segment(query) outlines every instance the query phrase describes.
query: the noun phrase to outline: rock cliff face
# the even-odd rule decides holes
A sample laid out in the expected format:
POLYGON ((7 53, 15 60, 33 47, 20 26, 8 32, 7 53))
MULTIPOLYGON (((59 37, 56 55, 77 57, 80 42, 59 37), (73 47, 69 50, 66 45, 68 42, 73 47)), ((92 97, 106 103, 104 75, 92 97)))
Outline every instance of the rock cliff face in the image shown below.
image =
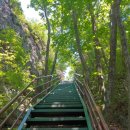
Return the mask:
POLYGON ((44 58, 42 55, 42 51, 43 53, 45 50, 45 45, 41 39, 37 37, 36 39, 35 36, 36 34, 32 32, 29 28, 28 24, 26 23, 22 23, 13 12, 13 8, 10 4, 10 0, 0 0, 0 30, 2 30, 8 28, 8 27, 14 29, 19 36, 23 39, 23 41, 22 45, 26 52, 29 53, 30 57, 30 59, 27 65, 30 66, 30 70, 31 74, 40 75, 41 75, 43 71, 42 66, 43 68, 44 58), (37 68, 42 68, 38 70, 37 68), (38 67, 39 66, 41 67, 38 67))

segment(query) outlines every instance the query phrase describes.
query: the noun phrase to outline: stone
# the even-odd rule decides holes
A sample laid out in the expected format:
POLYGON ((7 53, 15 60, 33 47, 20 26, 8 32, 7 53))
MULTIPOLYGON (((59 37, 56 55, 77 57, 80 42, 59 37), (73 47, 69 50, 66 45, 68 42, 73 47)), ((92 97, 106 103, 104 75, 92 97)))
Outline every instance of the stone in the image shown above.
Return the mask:
MULTIPOLYGON (((37 69, 37 67, 36 69, 38 63, 41 62, 41 59, 44 59, 42 55, 43 48, 41 44, 43 44, 40 40, 39 38, 35 39, 35 34, 31 33, 33 31, 29 30, 29 29, 28 25, 25 23, 21 23, 17 17, 13 12, 10 6, 9 5, 9 0, 0 0, 0 27, 1 31, 3 29, 7 29, 5 28, 9 27, 15 30, 18 35, 23 39, 23 41, 22 45, 25 50, 25 51, 30 53, 30 59, 29 63, 30 62, 28 65, 32 68, 30 70, 31 74, 39 75, 39 71, 37 69)), ((41 75, 41 72, 40 73, 41 75)))

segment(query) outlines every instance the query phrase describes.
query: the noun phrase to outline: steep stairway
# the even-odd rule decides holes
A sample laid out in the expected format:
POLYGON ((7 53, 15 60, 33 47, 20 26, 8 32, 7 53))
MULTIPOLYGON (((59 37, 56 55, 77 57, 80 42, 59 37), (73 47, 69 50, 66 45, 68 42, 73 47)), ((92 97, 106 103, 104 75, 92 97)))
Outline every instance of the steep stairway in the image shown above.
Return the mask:
POLYGON ((89 127, 91 123, 87 121, 89 121, 89 117, 86 117, 86 109, 85 109, 81 98, 74 84, 72 83, 66 83, 64 84, 60 84, 53 90, 44 98, 37 104, 28 110, 28 111, 18 129, 19 130, 28 130, 32 129, 37 130, 93 130, 91 129, 93 128, 89 127))

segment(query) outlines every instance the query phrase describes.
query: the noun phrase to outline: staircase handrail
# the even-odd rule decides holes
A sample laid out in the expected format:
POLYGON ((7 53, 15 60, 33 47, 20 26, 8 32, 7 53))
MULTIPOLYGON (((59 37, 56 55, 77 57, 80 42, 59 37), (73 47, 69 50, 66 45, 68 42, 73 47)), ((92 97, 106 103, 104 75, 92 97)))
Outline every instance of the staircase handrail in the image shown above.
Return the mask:
MULTIPOLYGON (((34 82, 38 79, 44 78, 53 77, 53 75, 48 75, 44 76, 40 76, 33 79, 24 89, 20 92, 10 101, 0 110, 0 115, 4 113, 17 99, 31 86, 34 82)), ((49 81, 47 82, 50 82, 52 81, 52 79, 49 81)), ((58 77, 58 76, 57 75, 57 77, 58 77)))
MULTIPOLYGON (((92 114, 90 114, 91 113, 89 109, 91 108, 87 107, 88 109, 90 117, 90 118, 92 122, 93 127, 96 128, 94 120, 92 116, 92 114)), ((75 80, 75 85, 78 87, 79 93, 80 91, 83 96, 86 94, 82 91, 81 90, 81 89, 77 82, 75 80)))
MULTIPOLYGON (((13 112, 12 110, 7 117, 1 122, 0 126, 3 126, 4 124, 11 116, 17 109, 26 99, 31 93, 32 92, 34 91, 32 90, 30 90, 22 100, 22 102, 21 100, 15 108, 14 110, 13 108, 13 112)), ((50 88, 52 87, 49 87, 45 89, 41 92, 40 93, 41 93, 49 89, 50 88)), ((51 80, 52 81, 53 81, 59 78, 57 77, 51 80)), ((36 89, 41 86, 40 84, 40 86, 34 87, 34 89, 36 89)), ((41 85, 44 85, 50 82, 49 80, 48 82, 47 82, 41 85)), ((39 92, 37 95, 34 96, 37 96, 39 94, 39 92)))
MULTIPOLYGON (((29 102, 24 109, 20 114, 16 120, 11 127, 10 130, 12 130, 20 118, 22 116, 29 105, 35 98, 39 96, 43 93, 47 91, 48 89, 52 88, 53 85, 51 85, 51 86, 41 91, 41 92, 34 96, 32 98, 29 102)), ((60 82, 60 81, 59 79, 56 83, 60 82)), ((49 93, 49 92, 48 91, 48 93, 49 93)))
MULTIPOLYGON (((97 129, 96 124, 98 124, 98 122, 96 114, 94 109, 91 103, 90 99, 88 95, 85 95, 85 89, 84 91, 85 99, 87 96, 87 100, 90 102, 87 103, 88 107, 88 111, 89 111, 92 122, 92 124, 95 130, 97 129)), ((77 88, 80 88, 80 85, 76 85, 79 87, 77 88)), ((100 127, 99 124, 98 127, 100 127)), ((101 130, 100 128, 99 130, 101 130)), ((78 83, 77 82, 77 84, 78 84, 78 83)), ((81 89, 79 89, 79 90, 80 90, 81 89)), ((82 90, 82 92, 83 92, 83 91, 82 90)))
MULTIPOLYGON (((54 77, 53 75, 48 75, 46 76, 40 76, 33 79, 23 90, 19 93, 7 104, 0 110, 0 114, 2 114, 16 101, 17 101, 18 98, 28 89, 31 84, 35 82, 35 80, 48 77, 54 77)), ((34 91, 32 90, 30 90, 25 96, 22 100, 15 108, 16 109, 13 109, 7 117, 1 122, 0 127, 1 129, 2 127, 11 116, 18 108, 26 99, 30 94, 30 93, 34 91)), ((53 78, 49 79, 51 80, 44 83, 33 88, 34 89, 36 89, 44 85, 54 81, 60 78, 58 77, 60 76, 56 76, 56 77, 52 79, 53 78)), ((50 88, 52 87, 49 87, 45 89, 41 92, 34 96, 34 97, 38 97, 36 96, 39 95, 50 88)), ((58 81, 60 81, 59 79, 58 81)))
POLYGON ((75 72, 74 75, 79 77, 83 77, 84 76, 80 74, 75 72))
POLYGON ((101 123, 103 128, 105 128, 102 130, 109 130, 108 126, 104 118, 103 117, 102 113, 101 113, 100 109, 97 109, 96 104, 93 97, 92 93, 88 86, 86 84, 84 80, 84 85, 85 85, 90 96, 93 104, 100 119, 102 123, 101 123))
MULTIPOLYGON (((83 84, 76 76, 75 74, 75 81, 77 84, 78 88, 80 88, 79 91, 81 91, 83 89, 84 86, 84 91, 80 92, 83 93, 85 93, 82 95, 85 95, 89 103, 90 104, 87 103, 89 110, 90 116, 93 123, 94 123, 94 121, 95 119, 97 126, 98 124, 98 128, 101 130, 109 130, 109 129, 106 123, 100 110, 97 109, 96 104, 94 100, 93 96, 90 89, 89 88, 86 84, 85 80, 83 84), (100 124, 98 123, 99 121, 100 119, 100 124), (78 85, 79 82, 80 85, 79 86, 78 85), (93 116, 91 115, 93 112, 93 116), (82 89, 81 88, 80 86, 82 86, 82 89), (93 117, 94 119, 92 119, 93 117), (101 127, 100 125, 101 123, 101 127)), ((96 128, 95 124, 93 124, 95 129, 95 126, 96 128)))
POLYGON ((46 75, 45 77, 45 75, 34 78, 36 79, 45 78, 57 76, 57 74, 52 74, 54 75, 46 75))

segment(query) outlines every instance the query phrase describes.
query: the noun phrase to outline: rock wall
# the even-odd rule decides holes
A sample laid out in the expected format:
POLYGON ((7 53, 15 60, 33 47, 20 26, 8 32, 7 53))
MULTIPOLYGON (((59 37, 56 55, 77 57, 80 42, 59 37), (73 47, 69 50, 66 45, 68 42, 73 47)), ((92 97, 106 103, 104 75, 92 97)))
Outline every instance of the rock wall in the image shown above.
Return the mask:
POLYGON ((41 39, 39 38, 36 39, 35 36, 36 34, 31 32, 31 30, 29 28, 27 23, 22 23, 13 12, 13 10, 11 6, 10 5, 10 1, 8 0, 0 0, 0 30, 1 30, 5 29, 9 27, 15 30, 19 36, 23 39, 23 44, 22 42, 23 47, 26 51, 26 52, 30 54, 30 59, 27 65, 30 66, 30 70, 31 74, 40 75, 42 75, 43 69, 38 69, 40 70, 36 69, 39 68, 36 66, 41 66, 41 68, 44 64, 44 57, 42 56, 42 52, 45 51, 45 45, 41 39), (29 32, 29 34, 26 33, 29 32))

